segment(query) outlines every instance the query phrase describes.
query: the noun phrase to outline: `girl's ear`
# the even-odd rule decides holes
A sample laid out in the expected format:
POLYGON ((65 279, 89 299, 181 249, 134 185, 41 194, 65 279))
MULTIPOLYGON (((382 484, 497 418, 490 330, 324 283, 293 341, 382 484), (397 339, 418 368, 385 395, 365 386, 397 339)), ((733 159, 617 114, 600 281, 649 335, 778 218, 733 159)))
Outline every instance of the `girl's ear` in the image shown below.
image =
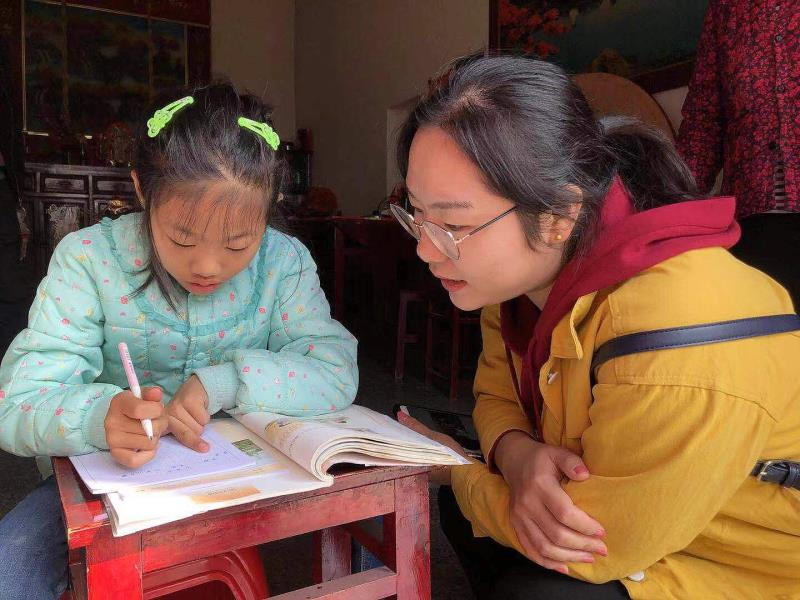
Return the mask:
POLYGON ((136 171, 132 169, 131 173, 131 177, 133 181, 137 197, 142 208, 146 208, 146 203, 143 195, 141 191, 140 184, 136 171))

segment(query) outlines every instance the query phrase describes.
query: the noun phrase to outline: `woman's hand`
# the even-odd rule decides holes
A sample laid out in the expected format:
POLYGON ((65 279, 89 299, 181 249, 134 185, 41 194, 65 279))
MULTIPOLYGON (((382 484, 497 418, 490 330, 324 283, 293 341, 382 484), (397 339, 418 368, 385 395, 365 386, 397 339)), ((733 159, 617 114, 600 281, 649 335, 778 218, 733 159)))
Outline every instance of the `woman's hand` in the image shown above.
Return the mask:
POLYGON ((165 408, 162 403, 162 392, 160 388, 148 387, 142 389, 142 399, 138 398, 131 392, 127 390, 115 395, 111 401, 104 422, 106 439, 111 455, 119 464, 131 468, 137 468, 149 461, 155 456, 160 436, 166 431, 168 423, 165 408), (154 439, 150 440, 144 431, 141 420, 148 418, 152 420, 154 439))
MULTIPOLYGON (((451 437, 439 432, 432 430, 417 420, 401 411, 397 415, 398 421, 405 426, 414 431, 439 443, 452 449, 463 457, 468 458, 464 448, 451 437)), ((442 485, 451 485, 451 466, 434 466, 430 472, 430 481, 442 485)))
POLYGON ((169 430, 182 444, 199 452, 205 452, 209 451, 209 445, 201 437, 204 427, 211 419, 207 409, 208 403, 208 396, 205 389, 197 375, 192 375, 177 391, 166 408, 169 421, 169 430))
POLYGON ((593 553, 607 556, 607 548, 600 538, 606 534, 602 526, 574 504, 561 485, 564 477, 577 481, 588 480, 589 472, 579 456, 565 449, 536 442, 524 433, 513 430, 502 437, 495 448, 495 462, 510 488, 510 519, 521 544, 530 558, 542 566, 567 573, 567 562, 594 562, 593 553))

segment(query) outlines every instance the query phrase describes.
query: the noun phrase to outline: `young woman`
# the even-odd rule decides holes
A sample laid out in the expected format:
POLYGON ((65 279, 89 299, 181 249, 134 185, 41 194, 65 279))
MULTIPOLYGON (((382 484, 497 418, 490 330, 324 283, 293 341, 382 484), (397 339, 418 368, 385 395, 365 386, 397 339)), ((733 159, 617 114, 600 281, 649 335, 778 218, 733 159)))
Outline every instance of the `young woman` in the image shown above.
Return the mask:
MULTIPOLYGON (((750 476, 757 462, 766 459, 800 460, 800 332, 794 332, 621 356, 592 369, 592 360, 604 342, 632 333, 795 312, 787 292, 766 275, 739 262, 727 250, 738 238, 733 198, 699 199, 690 173, 665 139, 638 123, 619 118, 596 121, 581 93, 559 67, 527 58, 471 57, 456 64, 442 87, 420 102, 401 131, 398 151, 413 214, 395 208, 397 219, 419 240, 418 253, 461 309, 482 308, 483 351, 475 381, 475 421, 487 461, 440 472, 439 479, 453 485, 439 494, 443 526, 480 598, 653 598, 686 599, 795 597, 800 585, 800 465, 783 461, 783 486, 750 476)), ((422 425, 404 418, 410 426, 424 432, 422 425)))

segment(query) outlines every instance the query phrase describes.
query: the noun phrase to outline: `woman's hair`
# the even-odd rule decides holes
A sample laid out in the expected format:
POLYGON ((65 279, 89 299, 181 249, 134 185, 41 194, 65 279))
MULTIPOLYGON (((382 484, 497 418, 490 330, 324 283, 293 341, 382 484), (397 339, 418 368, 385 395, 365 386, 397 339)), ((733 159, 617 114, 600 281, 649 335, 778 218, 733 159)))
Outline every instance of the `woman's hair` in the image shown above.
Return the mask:
POLYGON ((137 140, 135 168, 144 202, 144 233, 150 252, 147 279, 138 291, 144 290, 154 279, 162 293, 172 305, 177 285, 161 263, 154 245, 150 218, 152 211, 172 199, 180 198, 183 202, 186 223, 190 225, 197 216, 193 201, 204 197, 211 186, 225 183, 225 193, 214 199, 216 208, 225 212, 226 223, 237 213, 248 212, 249 220, 260 219, 267 225, 271 218, 285 169, 276 152, 263 137, 239 125, 237 120, 242 117, 273 126, 270 108, 253 95, 240 94, 229 83, 216 83, 192 90, 193 102, 177 110, 154 137, 149 137, 147 121, 158 110, 181 96, 172 97, 155 104, 142 121, 137 140))
POLYGON ((636 211, 699 197, 693 177, 664 134, 631 118, 619 117, 595 118, 584 96, 563 69, 542 60, 510 55, 472 55, 455 61, 439 79, 440 84, 419 102, 400 130, 397 151, 400 172, 406 178, 411 145, 416 132, 422 127, 438 127, 445 131, 481 171, 489 189, 515 203, 530 241, 539 240, 540 216, 550 214, 559 217, 569 217, 571 204, 581 201, 581 209, 565 249, 564 262, 591 246, 603 199, 616 175, 620 177, 631 195, 636 211), (582 197, 577 197, 568 190, 572 184, 582 191, 582 197))

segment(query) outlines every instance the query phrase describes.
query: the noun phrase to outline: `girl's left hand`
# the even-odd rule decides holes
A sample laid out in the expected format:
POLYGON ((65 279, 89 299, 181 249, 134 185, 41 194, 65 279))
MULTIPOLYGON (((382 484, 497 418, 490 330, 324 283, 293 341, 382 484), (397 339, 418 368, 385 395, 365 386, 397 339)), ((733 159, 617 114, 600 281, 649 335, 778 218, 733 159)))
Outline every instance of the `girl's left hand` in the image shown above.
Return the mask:
MULTIPOLYGON (((459 444, 451 437, 439 432, 432 430, 416 419, 408 415, 401 411, 397 415, 398 421, 402 424, 410 429, 441 444, 450 448, 465 458, 468 458, 467 454, 463 447, 459 444)), ((434 466, 430 472, 429 477, 431 482, 441 485, 451 485, 451 466, 434 466)))
POLYGON ((201 437, 204 426, 211 420, 207 409, 208 403, 208 395, 200 380, 196 375, 192 375, 177 391, 166 408, 169 424, 169 430, 182 444, 199 452, 205 452, 209 451, 209 445, 201 437))

